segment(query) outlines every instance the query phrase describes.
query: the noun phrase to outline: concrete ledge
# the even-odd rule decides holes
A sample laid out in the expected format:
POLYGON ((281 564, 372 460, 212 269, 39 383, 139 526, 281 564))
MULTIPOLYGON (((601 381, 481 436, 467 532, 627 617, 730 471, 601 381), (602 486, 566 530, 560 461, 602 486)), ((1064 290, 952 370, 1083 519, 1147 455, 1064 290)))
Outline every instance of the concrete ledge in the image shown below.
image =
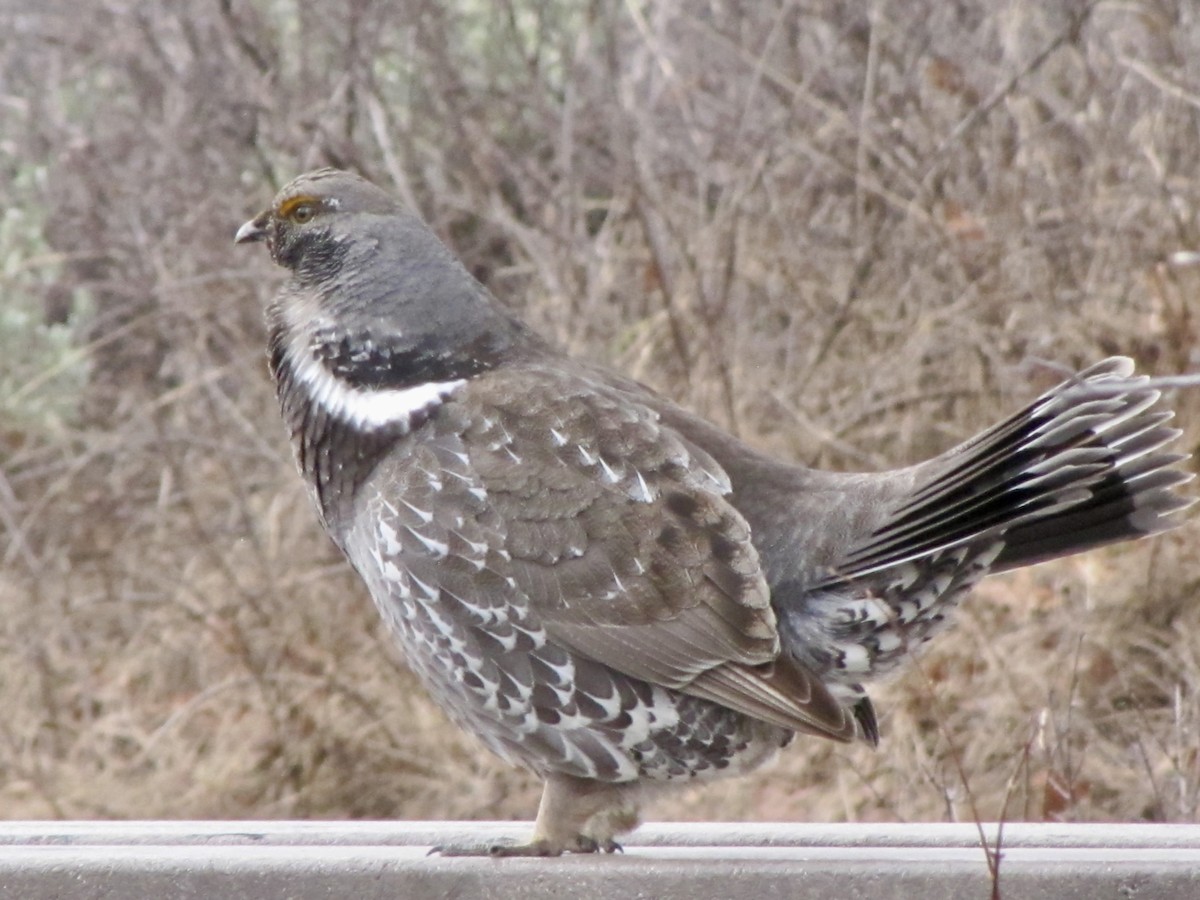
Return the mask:
MULTIPOLYGON (((507 898, 566 897, 661 898, 667 900, 752 897, 927 898, 990 898, 991 883, 976 827, 968 825, 769 825, 709 824, 644 826, 626 845, 626 853, 608 857, 573 856, 554 860, 445 859, 426 855, 431 846, 448 841, 485 841, 528 834, 527 823, 365 822, 22 822, 0 823, 0 897, 26 900, 118 898, 363 898, 485 897, 507 898)), ((1200 897, 1200 825, 1004 825, 1000 885, 1004 900, 1155 897, 1170 900, 1200 897)), ((984 829, 994 847, 996 825, 984 829)))

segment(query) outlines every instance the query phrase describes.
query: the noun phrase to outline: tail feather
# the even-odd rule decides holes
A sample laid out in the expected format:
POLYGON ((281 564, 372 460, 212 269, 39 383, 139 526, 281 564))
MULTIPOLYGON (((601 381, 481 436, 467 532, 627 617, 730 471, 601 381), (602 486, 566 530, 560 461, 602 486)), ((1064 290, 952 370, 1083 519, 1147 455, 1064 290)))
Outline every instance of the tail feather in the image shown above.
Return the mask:
POLYGON ((786 582, 775 587, 783 649, 809 670, 818 673, 835 698, 853 708, 860 735, 873 742, 879 734, 863 684, 890 671, 944 626, 950 611, 984 575, 1165 530, 1179 523, 1179 513, 1193 502, 1174 490, 1194 477, 1180 464, 1189 457, 1160 449, 1181 434, 1166 424, 1173 414, 1160 406, 1159 392, 1134 375, 1131 361, 1115 357, 1086 370, 1004 421, 944 455, 912 469, 879 476, 891 495, 905 498, 890 505, 868 497, 872 521, 883 523, 863 539, 851 544, 832 568, 794 588, 786 582))
POLYGON ((1193 479, 1191 474, 1177 469, 1164 468, 1189 458, 1183 453, 1145 459, 1146 474, 1137 474, 1125 469, 1126 480, 1113 482, 1096 491, 1088 501, 1058 517, 1016 526, 1006 533, 1004 546, 993 567, 993 571, 1002 571, 1043 561, 1136 536, 1146 536, 1170 529, 1178 520, 1175 514, 1192 505, 1192 500, 1174 493, 1172 489, 1193 479))
POLYGON ((1134 375, 1132 361, 1116 356, 1093 366, 1048 392, 1021 411, 973 439, 914 470, 916 484, 905 503, 888 517, 887 523, 844 557, 828 583, 852 579, 980 540, 1000 537, 1005 545, 994 564, 997 571, 1161 531, 1179 523, 1176 514, 1193 502, 1173 490, 1193 477, 1177 465, 1187 456, 1157 451, 1181 433, 1165 424, 1174 414, 1158 406, 1161 394, 1134 375))

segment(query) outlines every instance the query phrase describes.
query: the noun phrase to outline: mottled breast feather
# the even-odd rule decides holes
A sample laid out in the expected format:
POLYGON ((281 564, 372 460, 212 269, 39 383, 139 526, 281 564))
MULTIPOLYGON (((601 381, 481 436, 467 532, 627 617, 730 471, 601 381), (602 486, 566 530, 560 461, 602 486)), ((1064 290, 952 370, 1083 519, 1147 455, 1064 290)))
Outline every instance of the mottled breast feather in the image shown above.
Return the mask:
POLYGON ((730 488, 724 472, 709 456, 660 424, 658 415, 607 385, 530 366, 472 379, 412 435, 401 437, 360 493, 366 500, 346 549, 368 581, 388 618, 425 677, 434 679, 451 715, 463 720, 482 715, 509 721, 501 730, 483 728, 494 750, 532 765, 529 741, 553 741, 558 766, 576 740, 590 746, 570 752, 607 763, 606 778, 627 777, 633 748, 649 761, 668 737, 676 754, 694 755, 716 734, 723 734, 721 753, 708 746, 709 765, 734 745, 779 744, 785 728, 850 739, 854 724, 817 680, 796 663, 779 659, 779 638, 767 588, 746 522, 724 499, 730 488), (706 721, 703 735, 682 719, 706 721))

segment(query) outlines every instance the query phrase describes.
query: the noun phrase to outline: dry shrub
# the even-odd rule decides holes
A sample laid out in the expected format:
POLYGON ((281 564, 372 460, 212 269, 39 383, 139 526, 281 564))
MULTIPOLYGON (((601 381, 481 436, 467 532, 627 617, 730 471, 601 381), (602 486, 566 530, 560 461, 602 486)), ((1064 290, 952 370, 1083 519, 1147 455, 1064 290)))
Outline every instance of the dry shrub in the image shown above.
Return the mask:
MULTIPOLYGON (((19 386, 0 407, 0 693, 0 804, 8 817, 512 817, 532 814, 537 787, 446 725, 401 666, 361 588, 320 533, 290 463, 264 370, 260 308, 280 279, 262 256, 230 247, 232 230, 292 174, 320 163, 354 167, 405 196, 500 296, 573 351, 612 362, 773 452, 816 466, 869 469, 904 464, 947 448, 1080 364, 1121 351, 1158 373, 1196 367, 1196 244, 1200 23, 1192 4, 790 3, 577 4, 556 0, 168 4, 115 0, 0 10, 0 202, 28 214, 3 232, 5 303, 45 319, 0 322, 36 353, 0 363, 19 386), (69 327, 76 351, 48 338, 69 327)), ((957 625, 902 680, 877 690, 885 738, 879 752, 803 740, 766 773, 664 800, 654 812, 673 818, 1195 820, 1200 789, 1200 611, 1194 525, 1162 539, 991 580, 960 613, 957 625)), ((1200 399, 1176 397, 1188 448, 1200 438, 1200 399)))

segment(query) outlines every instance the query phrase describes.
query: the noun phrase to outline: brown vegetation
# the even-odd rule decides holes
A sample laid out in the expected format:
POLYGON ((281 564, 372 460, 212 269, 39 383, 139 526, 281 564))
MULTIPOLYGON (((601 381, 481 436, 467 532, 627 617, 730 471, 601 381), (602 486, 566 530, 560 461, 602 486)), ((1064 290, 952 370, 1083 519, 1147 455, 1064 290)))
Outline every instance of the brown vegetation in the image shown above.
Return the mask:
MULTIPOLYGON (((824 468, 876 468, 913 462, 964 438, 1073 367, 1119 351, 1159 374, 1196 368, 1200 179, 1200 12, 1186 0, 1126 4, 759 2, 572 3, 567 0, 150 3, 136 0, 47 1, 26 12, 0 5, 0 565, 0 814, 9 817, 527 817, 536 807, 535 781, 491 758, 442 720, 404 671, 361 587, 320 533, 286 449, 265 372, 260 307, 280 280, 262 255, 233 248, 232 231, 293 174, 321 163, 355 168, 408 198, 496 293, 573 351, 613 363, 774 452, 824 468)), ((802 739, 767 773, 662 800, 650 813, 671 818, 1195 820, 1200 816, 1200 564, 1194 524, 1168 536, 989 581, 909 676, 876 691, 885 739, 877 752, 802 739)), ((1176 397, 1188 449, 1200 440, 1200 396, 1176 397)))

